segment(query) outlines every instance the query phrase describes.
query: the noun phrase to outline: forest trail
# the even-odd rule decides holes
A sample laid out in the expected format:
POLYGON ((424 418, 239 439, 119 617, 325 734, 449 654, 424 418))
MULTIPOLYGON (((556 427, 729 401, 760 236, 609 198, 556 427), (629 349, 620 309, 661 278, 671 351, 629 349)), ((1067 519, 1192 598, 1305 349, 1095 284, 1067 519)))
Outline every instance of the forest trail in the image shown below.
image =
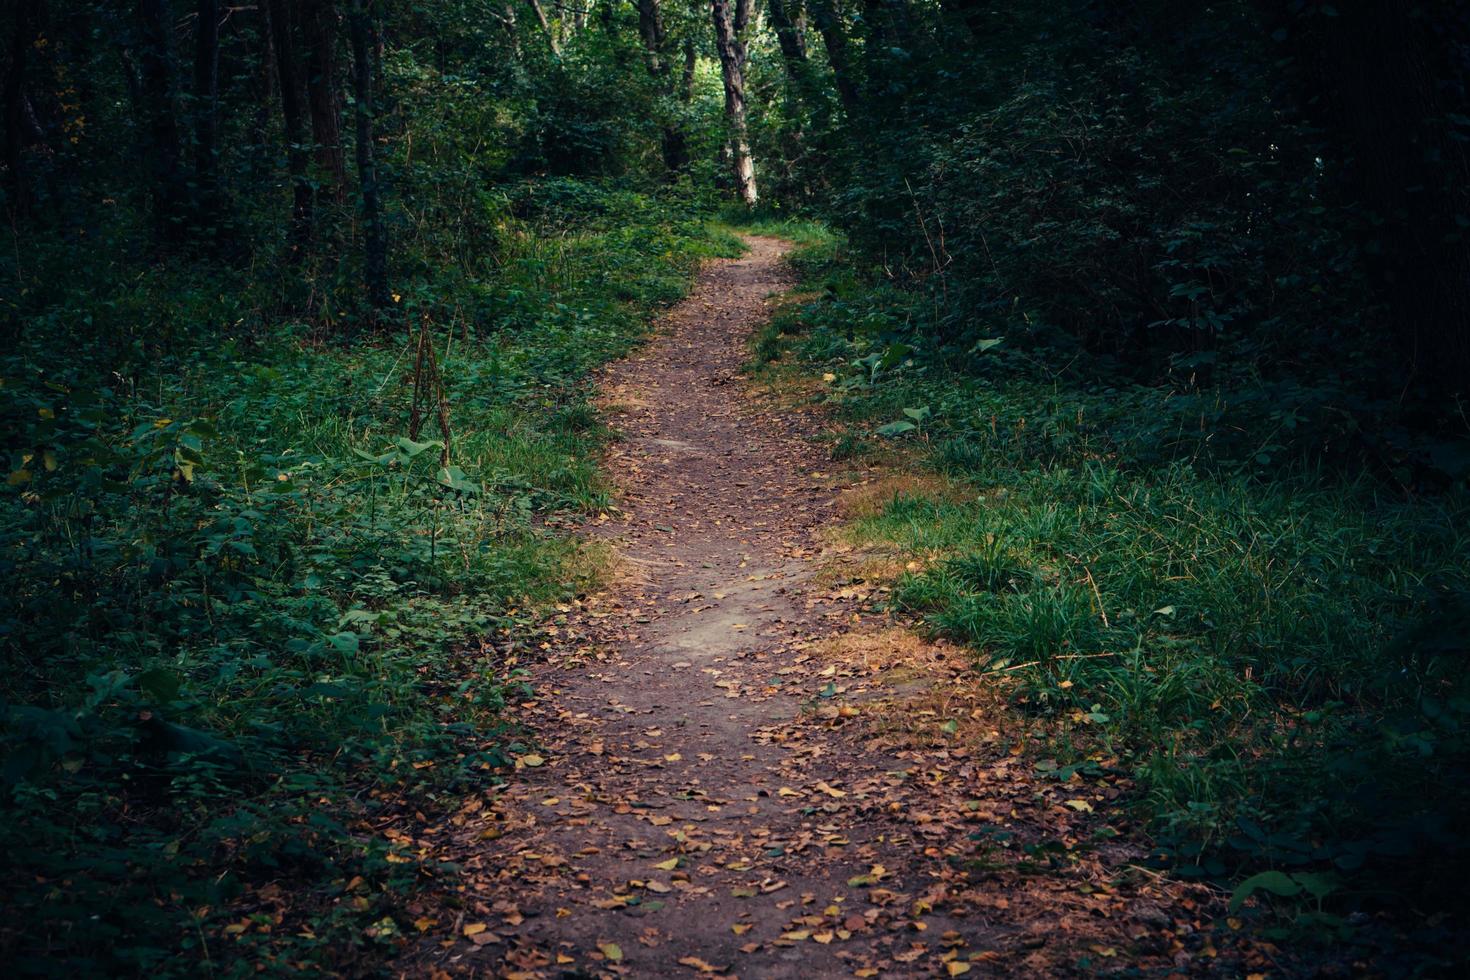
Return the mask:
POLYGON ((792 286, 781 240, 750 236, 745 257, 708 264, 691 296, 665 316, 655 340, 603 377, 604 404, 621 434, 606 463, 620 490, 620 511, 587 532, 614 541, 630 572, 604 593, 569 606, 532 672, 535 694, 521 709, 540 743, 497 794, 474 798, 448 821, 420 829, 420 844, 464 867, 466 886, 433 919, 415 972, 502 976, 800 976, 1053 975, 1075 971, 1079 959, 1184 970, 1207 945, 1195 916, 1210 900, 1131 869, 1140 848, 1097 833, 1108 805, 1127 785, 1043 779, 1001 735, 1000 710, 956 685, 964 657, 915 638, 865 608, 866 587, 840 570, 845 557, 828 532, 839 517, 839 497, 867 480, 842 474, 813 439, 820 421, 756 393, 740 374, 750 332, 768 317, 776 294, 792 286))

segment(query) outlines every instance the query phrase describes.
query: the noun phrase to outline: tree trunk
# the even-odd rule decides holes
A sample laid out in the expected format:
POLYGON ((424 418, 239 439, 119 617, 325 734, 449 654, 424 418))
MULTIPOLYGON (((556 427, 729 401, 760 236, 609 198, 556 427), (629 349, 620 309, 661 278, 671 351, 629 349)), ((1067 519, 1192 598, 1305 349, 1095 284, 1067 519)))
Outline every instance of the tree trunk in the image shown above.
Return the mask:
POLYGON ((697 53, 693 37, 686 37, 684 44, 684 62, 679 94, 680 101, 686 105, 692 103, 697 66, 697 53))
POLYGON ((334 0, 303 0, 299 6, 302 34, 307 54, 305 77, 315 154, 319 168, 328 176, 329 184, 323 190, 324 194, 337 203, 345 202, 347 176, 341 129, 341 113, 337 48, 338 15, 334 0))
POLYGON ((25 76, 27 56, 36 38, 40 9, 40 0, 21 0, 15 12, 15 25, 10 54, 10 61, 4 81, 5 145, 5 163, 11 187, 11 200, 13 212, 18 215, 27 214, 30 204, 30 189, 23 171, 23 151, 25 144, 26 117, 25 76))
POLYGON ((851 69, 851 62, 847 39, 840 16, 840 12, 834 5, 834 0, 807 0, 808 6, 826 49, 828 61, 833 73, 835 85, 844 108, 851 114, 858 104, 858 93, 851 69))
POLYGON ((387 234, 381 208, 380 191, 374 156, 372 77, 373 71, 372 56, 374 29, 363 0, 352 0, 350 19, 356 130, 355 135, 355 153, 360 185, 361 207, 364 224, 364 279, 369 303, 380 309, 389 306, 391 299, 387 284, 387 234))
POLYGON ((313 194, 308 175, 309 150, 304 141, 303 89, 296 54, 292 26, 294 20, 291 0, 269 0, 271 25, 277 62, 277 71, 281 102, 284 134, 287 146, 288 168, 293 194, 288 241, 292 260, 302 259, 311 237, 313 194))
POLYGON ((513 60, 518 64, 522 61, 522 52, 517 24, 516 9, 514 5, 507 0, 502 7, 502 13, 496 14, 492 9, 491 14, 505 26, 513 60))
POLYGON ((662 21, 659 0, 636 0, 639 22, 639 32, 645 51, 650 74, 657 79, 661 79, 667 74, 668 66, 664 60, 666 36, 662 21))
POLYGON ((560 58, 561 52, 559 41, 540 0, 527 0, 536 16, 547 38, 551 52, 556 58, 560 58))
POLYGON ((257 54, 254 95, 256 101, 251 131, 253 145, 250 156, 253 181, 262 179, 274 156, 269 150, 270 122, 276 98, 276 57, 272 29, 272 4, 266 0, 260 0, 256 8, 257 54))
POLYGON ((734 0, 734 10, 730 0, 711 0, 717 50, 721 61, 727 119, 730 127, 731 160, 737 194, 747 206, 754 206, 758 201, 756 177, 748 139, 744 71, 746 60, 746 48, 741 36, 750 16, 750 0, 734 0))
MULTIPOLYGON (((675 83, 671 61, 668 57, 668 37, 663 24, 659 0, 636 0, 639 19, 639 32, 644 48, 648 69, 661 95, 672 99, 675 95, 675 83)), ((661 133, 661 151, 668 177, 673 180, 688 167, 687 137, 682 128, 675 122, 664 122, 661 133)))
POLYGON ((218 0, 198 0, 197 8, 194 74, 194 165, 196 189, 196 222, 202 228, 214 227, 219 218, 221 207, 217 160, 219 36, 220 16, 218 0))
POLYGON ((769 0, 767 4, 772 26, 777 36, 783 58, 787 65, 788 72, 792 72, 793 82, 796 78, 795 70, 804 64, 806 60, 805 39, 787 6, 788 0, 769 0))
POLYGON ((185 223, 186 186, 182 169, 179 131, 175 108, 176 76, 170 33, 170 20, 165 0, 139 0, 136 7, 140 37, 139 60, 141 91, 149 141, 156 238, 165 243, 176 243, 184 237, 185 223))

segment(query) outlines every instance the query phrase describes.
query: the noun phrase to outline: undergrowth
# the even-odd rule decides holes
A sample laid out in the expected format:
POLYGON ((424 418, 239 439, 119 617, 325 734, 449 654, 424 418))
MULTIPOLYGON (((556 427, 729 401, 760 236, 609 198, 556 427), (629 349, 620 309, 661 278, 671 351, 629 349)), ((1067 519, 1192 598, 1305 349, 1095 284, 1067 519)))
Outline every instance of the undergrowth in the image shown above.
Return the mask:
POLYGON ((3 800, 0 815, 10 893, 0 939, 8 965, 22 973, 230 975, 308 969, 354 972, 413 933, 403 894, 454 869, 422 866, 411 849, 383 836, 391 818, 486 783, 525 746, 501 710, 523 685, 511 663, 547 603, 587 584, 598 563, 554 527, 606 501, 595 463, 603 430, 584 396, 586 372, 634 344, 653 310, 682 296, 698 258, 738 247, 695 214, 628 191, 570 181, 545 181, 484 200, 478 222, 495 243, 457 266, 429 253, 398 297, 398 324, 428 323, 451 404, 449 458, 432 414, 417 438, 409 437, 415 345, 404 329, 368 331, 330 287, 308 315, 282 311, 296 270, 167 260, 144 266, 119 247, 108 261, 70 269, 72 243, 59 239, 14 271, 24 285, 10 313, 18 340, 0 361, 0 409, 10 466, 0 505, 3 800))
MULTIPOLYGON (((1350 912, 1408 906, 1426 917, 1457 907, 1467 851, 1457 823, 1467 804, 1470 705, 1463 668, 1470 628, 1470 503, 1462 486, 1425 497, 1311 454, 1311 434, 1273 427, 1269 392, 1241 387, 1193 390, 1081 381, 1045 363, 1045 351, 1008 352, 1003 337, 982 339, 962 357, 926 348, 921 338, 936 312, 930 296, 885 287, 879 277, 856 274, 830 234, 797 256, 804 290, 752 344, 757 365, 789 358, 803 371, 822 372, 845 429, 833 455, 930 469, 951 485, 944 494, 901 493, 848 529, 856 542, 897 556, 892 607, 971 647, 975 669, 1006 687, 1018 709, 1047 733, 1046 752, 1062 760, 1125 768, 1138 778, 1159 849, 1156 858, 1173 872, 1237 883, 1238 896, 1273 893, 1285 901, 1268 927, 1350 937, 1350 912)), ((1441 916, 1418 940, 1433 951, 1454 922, 1441 916)))

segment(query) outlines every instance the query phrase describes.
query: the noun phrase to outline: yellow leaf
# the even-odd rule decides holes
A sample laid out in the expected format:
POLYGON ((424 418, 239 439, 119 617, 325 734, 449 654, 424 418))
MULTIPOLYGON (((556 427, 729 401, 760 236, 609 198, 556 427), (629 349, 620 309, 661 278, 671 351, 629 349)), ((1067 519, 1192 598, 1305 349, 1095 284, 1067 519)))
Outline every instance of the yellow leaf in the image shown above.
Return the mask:
POLYGON ((533 753, 521 756, 517 759, 517 766, 532 767, 539 767, 543 765, 545 760, 542 756, 533 753))
POLYGON ((720 972, 720 968, 704 960, 694 956, 687 956, 679 959, 678 962, 682 965, 688 966, 702 973, 713 973, 720 972))
POLYGON ((606 959, 613 962, 618 962, 622 960, 623 956, 623 952, 617 943, 607 942, 609 943, 600 943, 598 947, 606 959))
POLYGON ((971 968, 971 963, 955 960, 946 964, 946 969, 950 977, 961 975, 969 972, 971 968))
POLYGON ((676 869, 680 859, 676 857, 666 861, 658 863, 654 865, 657 869, 667 871, 672 871, 676 869))
POLYGON ((483 932, 487 929, 486 924, 481 922, 466 924, 463 928, 463 934, 468 937, 474 936, 483 932))

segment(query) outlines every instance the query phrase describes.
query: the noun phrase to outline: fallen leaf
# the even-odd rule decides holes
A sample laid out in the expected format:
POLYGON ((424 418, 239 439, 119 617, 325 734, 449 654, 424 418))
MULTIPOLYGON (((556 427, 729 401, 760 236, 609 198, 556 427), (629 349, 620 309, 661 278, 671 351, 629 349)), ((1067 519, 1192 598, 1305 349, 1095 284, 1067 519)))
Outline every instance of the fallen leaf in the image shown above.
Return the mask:
POLYGON ((721 972, 722 968, 716 966, 698 957, 692 956, 679 958, 678 962, 682 965, 688 966, 702 973, 714 973, 721 972))

